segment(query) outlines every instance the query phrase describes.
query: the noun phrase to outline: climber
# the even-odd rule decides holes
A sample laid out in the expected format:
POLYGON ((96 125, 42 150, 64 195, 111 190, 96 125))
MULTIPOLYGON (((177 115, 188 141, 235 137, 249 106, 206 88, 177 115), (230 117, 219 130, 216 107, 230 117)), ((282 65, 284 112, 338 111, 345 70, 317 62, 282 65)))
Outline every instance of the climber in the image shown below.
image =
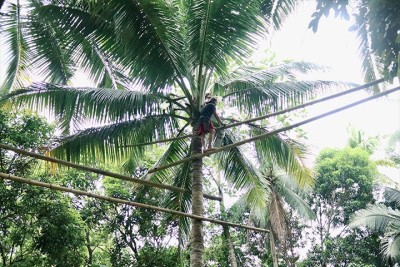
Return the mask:
POLYGON ((225 126, 216 111, 217 98, 211 98, 207 103, 201 110, 200 112, 199 125, 198 132, 201 137, 202 147, 202 151, 205 152, 214 149, 212 146, 212 143, 215 132, 215 128, 212 122, 211 121, 213 114, 218 121, 220 125, 225 126), (206 144, 205 143, 205 135, 209 132, 208 147, 205 151, 206 144))

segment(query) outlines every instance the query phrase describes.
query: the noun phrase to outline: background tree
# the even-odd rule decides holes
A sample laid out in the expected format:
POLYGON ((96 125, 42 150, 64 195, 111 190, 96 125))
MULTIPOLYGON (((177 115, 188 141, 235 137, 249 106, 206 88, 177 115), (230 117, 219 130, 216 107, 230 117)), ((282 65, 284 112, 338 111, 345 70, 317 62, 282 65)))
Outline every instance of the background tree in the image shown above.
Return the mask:
MULTIPOLYGON (((0 185, 0 253, 2 266, 82 266, 85 257, 83 246, 84 237, 82 229, 83 224, 78 215, 71 207, 69 199, 58 193, 43 189, 31 187, 23 184, 1 180, 0 185)), ((25 149, 29 151, 38 151, 39 147, 47 145, 53 129, 43 119, 31 114, 22 112, 17 115, 11 112, 0 109, 0 138, 1 142, 25 149)), ((0 149, 0 171, 17 175, 30 176, 36 173, 42 180, 49 181, 48 175, 40 174, 41 170, 37 170, 36 160, 0 149)))
POLYGON ((367 206, 367 204, 374 202, 372 186, 374 178, 377 173, 375 164, 369 158, 369 153, 359 148, 346 148, 342 149, 323 149, 317 159, 316 166, 316 179, 314 191, 311 197, 311 201, 313 209, 317 216, 314 227, 310 231, 315 233, 313 240, 315 241, 308 258, 303 262, 303 266, 327 266, 330 264, 350 264, 349 259, 354 264, 360 265, 379 264, 378 258, 379 253, 376 246, 363 246, 366 244, 377 244, 377 236, 370 235, 369 231, 356 231, 352 230, 347 226, 351 215, 357 210, 367 206))
POLYGON ((352 148, 360 147, 366 151, 371 155, 375 152, 379 144, 379 137, 377 136, 374 137, 366 136, 364 131, 355 129, 354 127, 349 126, 348 128, 348 132, 350 136, 348 140, 347 145, 352 148))
POLYGON ((398 167, 400 164, 400 152, 398 148, 399 148, 400 138, 400 130, 398 130, 390 136, 387 148, 386 147, 386 152, 388 155, 390 160, 392 160, 398 167))
POLYGON ((383 255, 387 258, 389 263, 398 264, 400 263, 400 216, 399 206, 400 200, 400 191, 394 188, 386 187, 384 192, 385 202, 380 204, 372 205, 364 209, 357 211, 352 219, 351 224, 352 227, 361 226, 366 226, 379 233, 381 231, 385 232, 381 241, 381 247, 383 255))

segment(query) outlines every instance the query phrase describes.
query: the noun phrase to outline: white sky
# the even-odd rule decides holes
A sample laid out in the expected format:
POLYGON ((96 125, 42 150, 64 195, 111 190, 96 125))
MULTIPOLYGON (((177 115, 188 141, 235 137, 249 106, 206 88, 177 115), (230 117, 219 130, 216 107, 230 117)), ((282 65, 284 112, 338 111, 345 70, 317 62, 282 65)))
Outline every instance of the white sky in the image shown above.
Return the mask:
MULTIPOLYGON (((361 73, 361 63, 358 57, 355 35, 347 30, 351 23, 332 16, 328 18, 324 17, 321 19, 317 33, 308 28, 315 3, 307 1, 298 11, 296 15, 290 17, 282 30, 274 35, 271 43, 272 49, 276 52, 279 59, 287 59, 302 60, 326 65, 332 68, 330 72, 323 75, 321 79, 346 81, 363 84, 361 73)), ((357 129, 365 131, 367 136, 384 135, 390 134, 400 128, 400 94, 394 93, 385 98, 371 101, 311 123, 301 128, 308 132, 308 136, 317 151, 325 147, 345 147, 348 137, 347 128, 349 124, 357 129)), ((311 114, 319 114, 368 96, 365 92, 360 92, 346 97, 317 105, 308 109, 311 114)))

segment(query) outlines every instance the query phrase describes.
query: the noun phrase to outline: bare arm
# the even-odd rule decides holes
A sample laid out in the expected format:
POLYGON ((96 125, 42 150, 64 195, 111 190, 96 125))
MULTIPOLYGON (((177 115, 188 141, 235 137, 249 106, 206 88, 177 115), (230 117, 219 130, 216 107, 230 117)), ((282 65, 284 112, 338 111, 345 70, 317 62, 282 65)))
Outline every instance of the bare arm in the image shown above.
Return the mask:
POLYGON ((215 110, 213 114, 219 123, 220 125, 225 126, 225 124, 224 124, 216 111, 215 110))

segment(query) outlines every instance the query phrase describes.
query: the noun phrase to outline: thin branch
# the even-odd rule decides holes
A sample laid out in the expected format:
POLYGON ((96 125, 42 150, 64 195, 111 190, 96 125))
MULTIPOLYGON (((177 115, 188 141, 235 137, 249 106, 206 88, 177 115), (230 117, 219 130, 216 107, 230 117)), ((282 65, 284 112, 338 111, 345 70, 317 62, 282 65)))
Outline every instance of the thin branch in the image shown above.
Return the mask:
MULTIPOLYGON (((173 186, 135 178, 103 170, 62 160, 46 156, 31 152, 26 151, 15 147, 0 143, 0 148, 13 151, 17 153, 50 162, 56 163, 61 165, 78 169, 95 173, 115 178, 132 182, 148 186, 160 188, 169 190, 181 193, 187 193, 192 191, 182 188, 173 186)), ((203 194, 204 197, 211 200, 215 200, 220 201, 221 199, 219 197, 213 196, 207 194, 203 194)))
POLYGON ((374 95, 341 107, 319 115, 282 128, 263 134, 231 144, 203 153, 194 155, 172 163, 159 167, 148 170, 148 174, 166 169, 186 162, 195 159, 201 158, 233 148, 244 144, 263 139, 281 132, 290 130, 297 127, 325 117, 366 102, 383 96, 394 92, 400 90, 400 86, 392 89, 374 95))
POLYGON ((48 188, 52 190, 67 192, 79 195, 82 195, 111 202, 115 203, 128 205, 130 206, 144 208, 176 215, 183 217, 187 217, 198 220, 206 221, 217 224, 234 227, 241 228, 261 232, 268 232, 268 230, 260 228, 244 225, 233 223, 215 219, 205 217, 182 212, 178 211, 150 205, 142 203, 129 201, 127 200, 117 198, 94 194, 84 191, 61 186, 28 179, 0 172, 0 178, 5 179, 36 186, 48 188))

